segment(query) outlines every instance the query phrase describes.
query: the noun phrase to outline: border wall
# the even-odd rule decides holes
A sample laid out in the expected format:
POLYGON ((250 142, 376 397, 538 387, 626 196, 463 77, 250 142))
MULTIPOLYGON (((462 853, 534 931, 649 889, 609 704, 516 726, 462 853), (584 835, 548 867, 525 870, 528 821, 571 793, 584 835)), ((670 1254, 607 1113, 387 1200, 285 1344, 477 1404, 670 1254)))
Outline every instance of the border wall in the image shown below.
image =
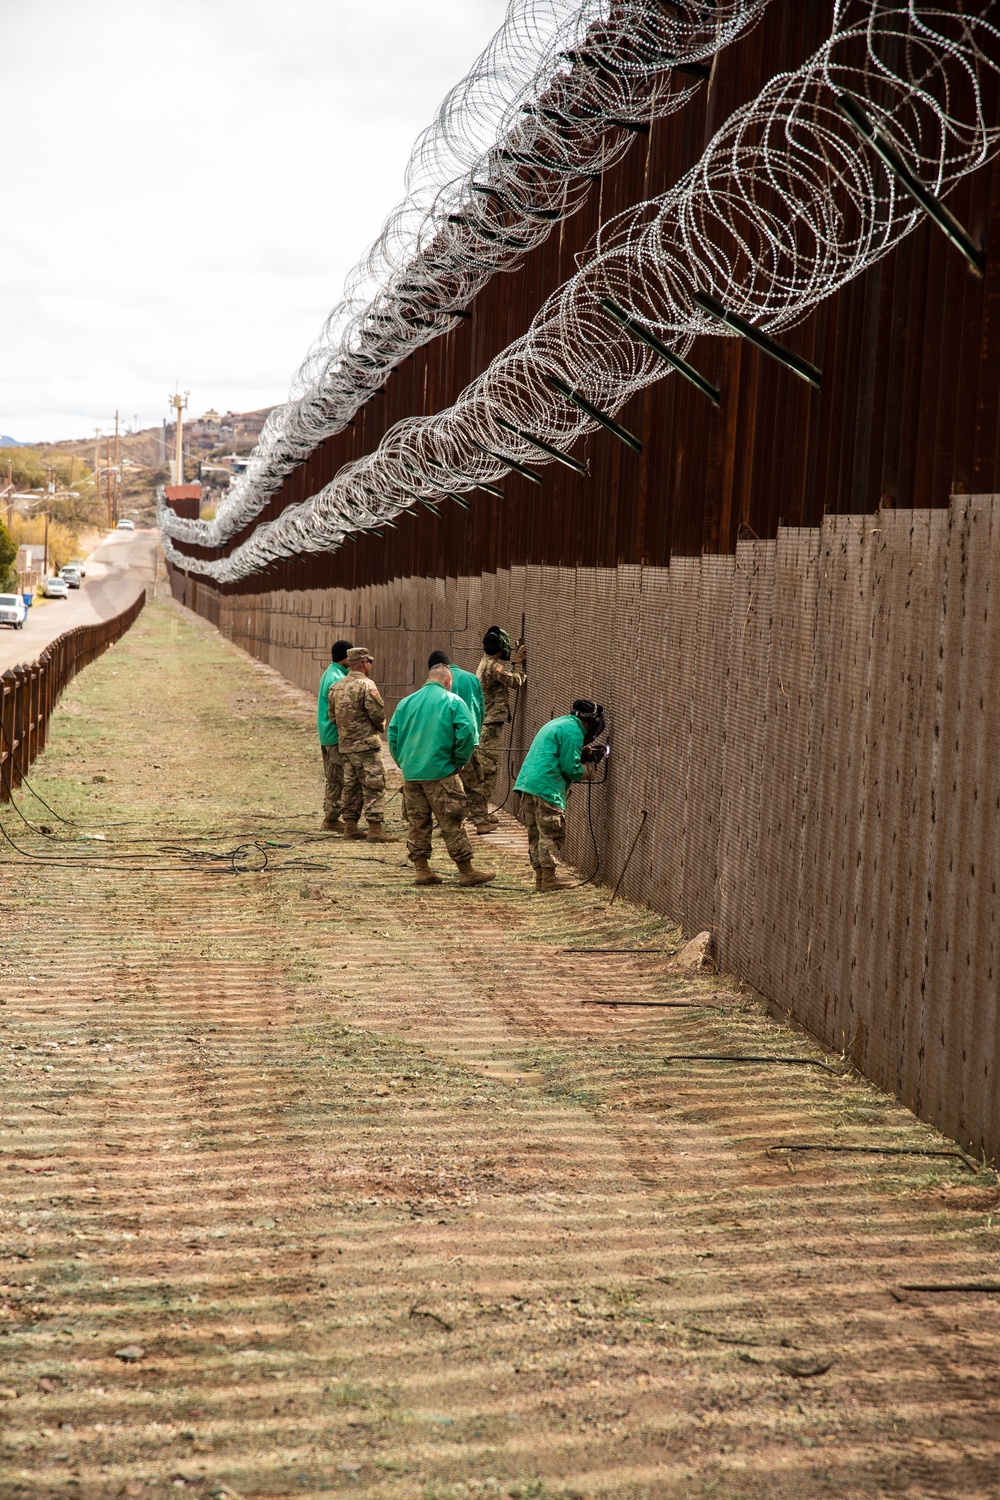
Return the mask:
MULTIPOLYGON (((695 930, 715 931, 720 960, 922 1115, 972 1148, 1000 1158, 997 951, 1000 781, 992 765, 1000 714, 991 665, 1000 655, 994 593, 1000 565, 1000 156, 968 174, 948 196, 948 205, 987 254, 982 278, 927 218, 857 279, 837 287, 781 338, 823 372, 820 392, 738 338, 699 336, 688 358, 721 393, 718 408, 677 376, 647 386, 615 414, 643 442, 640 456, 603 430, 579 445, 588 475, 548 464, 540 488, 511 470, 500 498, 477 491, 468 508, 404 513, 385 535, 356 534, 334 553, 299 552, 223 588, 199 580, 198 567, 319 490, 403 418, 442 411, 526 328, 545 298, 571 275, 604 223, 680 180, 727 117, 779 71, 796 68, 828 36, 832 8, 772 0, 758 25, 716 56, 709 77, 680 113, 656 121, 594 185, 582 210, 469 301, 469 317, 396 365, 345 430, 320 442, 284 480, 254 522, 219 546, 179 545, 192 568, 170 573, 175 595, 304 688, 314 689, 338 634, 369 645, 390 704, 416 684, 430 649, 450 647, 458 662, 474 667, 484 626, 495 620, 516 632, 524 615, 531 675, 513 726, 510 770, 541 723, 580 694, 605 702, 614 734, 608 783, 589 794, 603 880, 617 882, 638 833, 622 890, 695 930)), ((584 790, 571 799, 569 856, 586 871, 595 863, 584 790)), ((996 73, 983 73, 985 117, 997 119, 996 73)))
MULTIPOLYGON (((475 667, 484 622, 525 620, 530 675, 512 729, 509 767, 514 774, 535 730, 577 695, 594 695, 606 704, 613 738, 608 782, 589 793, 603 881, 616 882, 646 815, 622 888, 627 896, 674 916, 688 932, 712 928, 721 964, 750 983, 921 1115, 976 1151, 1000 1155, 997 1097, 1000 846, 1000 701, 993 664, 1000 659, 1000 496, 965 496, 943 509, 827 517, 818 528, 782 528, 775 540, 739 542, 733 555, 675 558, 669 567, 519 567, 471 577, 413 577, 363 588, 225 594, 172 570, 173 592, 238 644, 313 691, 335 637, 344 633, 374 650, 377 677, 391 706, 420 681, 429 650, 449 647, 458 663, 475 667)), ((595 862, 584 788, 571 796, 568 856, 587 872, 595 862)), ((510 785, 506 765, 496 796, 503 799, 510 785)))

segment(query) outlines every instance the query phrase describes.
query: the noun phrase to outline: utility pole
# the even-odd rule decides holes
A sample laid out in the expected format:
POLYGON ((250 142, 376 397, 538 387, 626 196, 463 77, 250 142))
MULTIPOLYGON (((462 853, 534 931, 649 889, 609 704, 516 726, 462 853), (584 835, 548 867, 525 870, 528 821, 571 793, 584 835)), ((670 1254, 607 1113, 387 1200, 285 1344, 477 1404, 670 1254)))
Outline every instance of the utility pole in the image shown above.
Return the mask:
POLYGON ((183 463, 183 443, 182 439, 183 423, 182 413, 188 403, 189 392, 185 391, 183 399, 177 391, 169 398, 170 402, 176 413, 176 434, 174 468, 174 485, 180 485, 184 484, 183 463))
POLYGON ((105 438, 105 469, 107 490, 106 495, 108 529, 113 527, 112 513, 112 487, 110 437, 105 438))
POLYGON ((96 492, 99 505, 102 497, 101 484, 100 443, 101 432, 99 427, 95 431, 94 468, 94 475, 97 487, 96 492))
POLYGON ((120 493, 121 478, 119 464, 119 414, 116 409, 115 420, 114 478, 115 486, 114 515, 114 521, 116 525, 119 517, 120 493))

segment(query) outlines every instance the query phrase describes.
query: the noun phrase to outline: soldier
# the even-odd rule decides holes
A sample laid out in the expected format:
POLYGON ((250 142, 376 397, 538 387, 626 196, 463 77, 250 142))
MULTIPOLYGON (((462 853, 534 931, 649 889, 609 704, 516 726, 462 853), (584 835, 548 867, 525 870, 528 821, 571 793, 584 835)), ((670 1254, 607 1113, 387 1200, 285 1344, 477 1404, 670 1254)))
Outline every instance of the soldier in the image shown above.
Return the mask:
POLYGON ((353 643, 339 639, 332 647, 330 664, 325 670, 319 685, 317 708, 317 725, 325 778, 323 831, 343 833, 345 826, 341 819, 343 796, 344 764, 338 744, 338 730, 331 716, 328 695, 333 684, 347 675, 345 656, 353 643))
POLYGON ((499 818, 489 812, 489 801, 493 794, 498 776, 503 733, 511 718, 509 696, 511 687, 521 688, 526 680, 524 642, 518 641, 512 649, 509 635, 496 625, 489 627, 483 639, 484 654, 477 669, 484 700, 484 717, 476 759, 481 784, 482 804, 475 809, 483 814, 476 822, 476 834, 487 834, 499 825, 499 818))
POLYGON ((604 729, 603 708, 594 701, 574 700, 570 714, 549 721, 536 734, 515 784, 515 790, 521 793, 521 812, 528 832, 530 861, 535 871, 536 891, 550 891, 568 887, 569 883, 556 878, 556 864, 561 855, 566 833, 566 794, 570 785, 584 778, 584 762, 599 763, 607 753, 606 745, 596 746, 591 743, 604 729))
POLYGON ((472 849, 464 828, 465 800, 457 771, 469 761, 475 749, 475 724, 465 704, 451 691, 452 675, 447 665, 432 665, 424 687, 400 701, 388 729, 389 748, 402 773, 404 808, 408 823, 407 850, 416 870, 415 885, 441 884, 441 877, 429 868, 433 819, 436 815, 449 853, 459 870, 459 884, 466 887, 484 884, 495 878, 495 872, 477 870, 472 864, 472 849))
MULTIPOLYGON (((452 676, 451 691, 461 698, 470 712, 475 728, 477 744, 481 733, 484 714, 484 699, 478 676, 449 661, 449 656, 444 652, 439 650, 431 653, 428 662, 428 670, 438 665, 448 666, 452 676)), ((497 819, 490 820, 487 803, 482 790, 482 780, 477 753, 473 752, 472 760, 458 772, 465 792, 468 804, 468 814, 477 826, 489 822, 488 832, 499 825, 497 819)))
POLYGON ((381 734, 386 724, 386 710, 377 686, 371 679, 372 654, 364 647, 353 647, 346 652, 347 675, 334 684, 329 694, 330 709, 337 727, 339 748, 344 762, 343 810, 346 839, 365 838, 357 826, 362 807, 367 823, 367 840, 374 842, 395 842, 395 838, 383 831, 385 807, 385 774, 381 751, 381 734))

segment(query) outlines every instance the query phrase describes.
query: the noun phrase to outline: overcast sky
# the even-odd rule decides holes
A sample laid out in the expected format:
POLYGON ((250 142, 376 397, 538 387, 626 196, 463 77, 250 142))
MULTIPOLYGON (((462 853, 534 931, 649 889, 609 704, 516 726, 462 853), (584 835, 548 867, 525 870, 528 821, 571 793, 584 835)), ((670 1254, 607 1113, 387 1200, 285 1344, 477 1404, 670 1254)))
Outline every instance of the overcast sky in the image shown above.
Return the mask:
POLYGON ((0 0, 1 97, 5 140, 0 219, 0 431, 25 442, 85 435, 113 423, 116 406, 125 424, 160 422, 175 382, 191 392, 190 410, 248 410, 279 401, 352 268, 400 197, 410 147, 448 89, 463 75, 504 18, 502 0, 19 0, 0 0))

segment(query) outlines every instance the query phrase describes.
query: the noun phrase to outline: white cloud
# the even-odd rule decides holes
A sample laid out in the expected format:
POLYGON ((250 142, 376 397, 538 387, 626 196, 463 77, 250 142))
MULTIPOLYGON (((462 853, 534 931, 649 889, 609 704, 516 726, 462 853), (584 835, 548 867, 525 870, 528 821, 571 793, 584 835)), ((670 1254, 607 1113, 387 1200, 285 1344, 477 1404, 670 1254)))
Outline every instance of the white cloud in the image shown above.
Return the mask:
POLYGON ((402 194, 403 176, 412 141, 503 20, 504 0, 283 0, 90 0, 0 0, 0 47, 6 61, 2 104, 6 140, 0 262, 0 430, 26 440, 87 434, 113 420, 115 407, 147 424, 161 420, 175 379, 191 391, 191 409, 247 409, 284 399, 291 376, 341 292, 343 281, 402 194))

